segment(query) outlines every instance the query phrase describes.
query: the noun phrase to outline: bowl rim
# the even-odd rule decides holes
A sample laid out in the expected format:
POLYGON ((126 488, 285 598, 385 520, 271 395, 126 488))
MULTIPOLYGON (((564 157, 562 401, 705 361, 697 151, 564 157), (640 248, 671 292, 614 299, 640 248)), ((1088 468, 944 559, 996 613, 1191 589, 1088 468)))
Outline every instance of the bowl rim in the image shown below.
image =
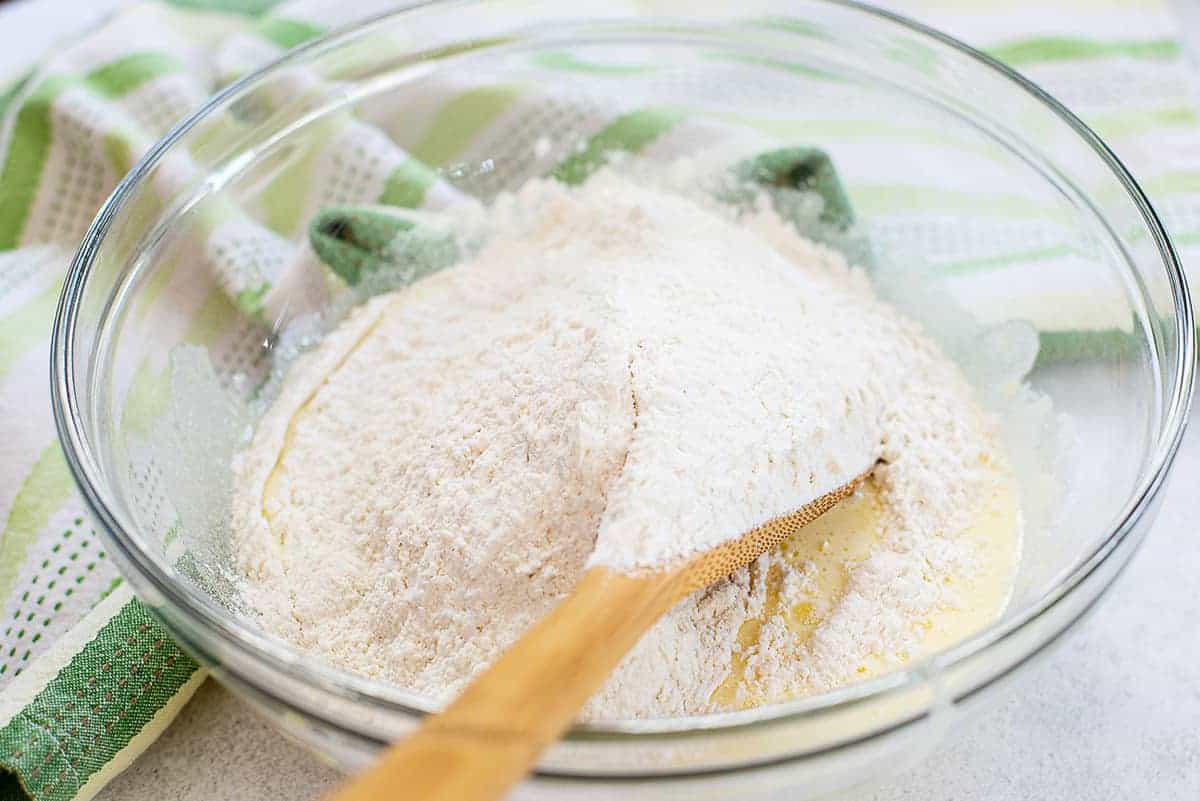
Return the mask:
MULTIPOLYGON (((914 688, 935 675, 1001 643, 1056 607, 1093 574, 1129 535, 1153 501, 1169 472, 1187 423, 1195 377, 1195 331, 1192 305, 1183 267, 1168 233, 1147 197, 1123 163, 1091 128, 1036 84, 994 58, 945 33, 904 16, 857 0, 808 0, 814 3, 846 9, 941 44, 993 71, 1053 112, 1094 152, 1120 182, 1153 239, 1172 294, 1178 350, 1165 391, 1169 393, 1157 439, 1121 518, 1090 552, 1080 557, 1071 571, 1019 613, 996 622, 954 646, 876 678, 814 696, 737 711, 659 719, 608 720, 576 726, 565 737, 575 741, 679 737, 717 733, 798 719, 815 713, 837 711, 895 691, 914 688)), ((486 2, 482 0, 423 0, 355 22, 293 49, 219 91, 154 144, 119 183, 91 223, 67 270, 53 325, 51 348, 51 405, 58 434, 73 479, 116 550, 167 605, 229 648, 267 671, 281 671, 307 688, 421 718, 428 700, 379 681, 302 660, 303 652, 253 631, 230 616, 219 616, 180 587, 121 525, 105 497, 105 482, 88 445, 74 374, 75 327, 95 256, 116 216, 149 173, 187 132, 248 88, 303 59, 356 38, 377 26, 428 7, 486 2)), ((352 734, 383 743, 375 734, 348 727, 234 670, 235 678, 290 708, 300 709, 352 734)), ((709 770, 687 770, 684 775, 721 773, 806 758, 829 748, 709 770)), ((542 769, 537 773, 562 778, 620 779, 644 777, 641 773, 583 774, 542 769)), ((854 741, 835 743, 830 749, 868 740, 914 720, 890 721, 854 741)), ((1021 664, 1055 640, 1074 622, 1078 615, 1017 661, 1021 664)), ((211 656, 211 645, 183 636, 193 648, 211 656)), ((965 697, 991 681, 966 690, 965 697)), ((638 22, 653 23, 654 16, 638 22)))

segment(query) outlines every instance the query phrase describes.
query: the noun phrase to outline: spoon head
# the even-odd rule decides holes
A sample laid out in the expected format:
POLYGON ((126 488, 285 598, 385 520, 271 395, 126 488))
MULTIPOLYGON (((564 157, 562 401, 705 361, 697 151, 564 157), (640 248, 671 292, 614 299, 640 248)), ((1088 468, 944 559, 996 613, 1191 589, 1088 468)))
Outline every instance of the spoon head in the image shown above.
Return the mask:
POLYGON ((767 551, 796 534, 804 527, 818 518, 840 501, 851 495, 862 481, 870 475, 873 466, 849 482, 787 514, 773 519, 735 539, 729 540, 687 562, 679 569, 679 597, 723 579, 737 569, 751 562, 767 551))

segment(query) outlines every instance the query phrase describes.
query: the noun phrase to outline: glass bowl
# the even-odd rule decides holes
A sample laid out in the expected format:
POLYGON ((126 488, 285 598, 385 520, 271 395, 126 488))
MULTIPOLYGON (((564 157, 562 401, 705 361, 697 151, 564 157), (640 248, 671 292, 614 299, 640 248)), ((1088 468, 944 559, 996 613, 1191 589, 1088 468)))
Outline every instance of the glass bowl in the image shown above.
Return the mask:
POLYGON ((1024 552, 1011 602, 1000 620, 963 643, 881 677, 825 694, 739 712, 690 718, 612 721, 577 727, 548 752, 519 798, 610 798, 615 791, 653 799, 809 798, 874 780, 928 752, 1094 607, 1145 536, 1186 421, 1193 380, 1194 321, 1180 263, 1154 211, 1124 166, 1089 129, 1045 93, 997 63, 940 33, 866 6, 834 2, 611 5, 583 16, 558 3, 498 2, 429 4, 390 13, 313 43, 230 86, 146 153, 92 224, 67 277, 53 336, 54 412, 68 460, 126 578, 188 650, 283 729, 344 769, 356 769, 418 721, 429 703, 400 689, 334 670, 261 633, 237 608, 228 547, 228 460, 246 424, 228 398, 245 399, 282 346, 281 324, 324 295, 285 281, 264 292, 228 273, 229 261, 269 262, 273 252, 304 251, 308 215, 330 202, 407 202, 410 184, 366 181, 400 147, 432 168, 433 192, 489 197, 566 159, 597 159, 606 147, 682 153, 704 158, 745 144, 819 148, 831 157, 857 220, 835 243, 871 265, 880 291, 921 319, 993 403, 1041 397, 1007 425, 1026 518, 1024 552), (646 117, 686 121, 676 129, 621 139, 611 129, 646 117), (341 134, 373 125, 375 150, 341 134), (333 187, 318 196, 305 188, 318 173, 333 187), (188 371, 207 370, 212 384, 191 382, 188 371), (248 234, 213 243, 231 227, 248 234))

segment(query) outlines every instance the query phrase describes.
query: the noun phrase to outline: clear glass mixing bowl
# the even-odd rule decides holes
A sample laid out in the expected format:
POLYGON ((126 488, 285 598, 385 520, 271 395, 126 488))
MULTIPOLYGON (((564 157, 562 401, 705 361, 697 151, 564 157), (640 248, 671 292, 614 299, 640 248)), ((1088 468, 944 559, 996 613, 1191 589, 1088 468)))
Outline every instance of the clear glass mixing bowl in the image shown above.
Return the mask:
POLYGON ((743 129, 782 146, 816 146, 831 154, 859 220, 849 241, 872 259, 883 290, 924 320, 974 379, 1013 395, 1018 373, 1053 407, 1010 422, 1025 509, 1027 540, 1012 603, 999 621, 964 643, 888 675, 831 693, 736 713, 684 719, 616 721, 577 728, 548 753, 520 798, 756 799, 817 797, 876 778, 925 754, 1094 606, 1144 537, 1184 426, 1193 382, 1193 318, 1179 261, 1155 213, 1126 169, 1094 134, 1051 98, 1002 66, 939 33, 863 6, 838 2, 645 3, 575 19, 568 4, 511 1, 430 4, 388 14, 300 49, 224 91, 152 149, 117 189, 88 232, 68 276, 56 324, 53 356, 55 413, 70 465, 130 583, 190 651, 285 730, 344 768, 354 769, 419 720, 426 701, 395 688, 333 670, 267 636, 236 611, 221 499, 228 488, 228 432, 218 431, 220 415, 195 414, 164 434, 160 424, 180 402, 220 407, 222 394, 198 398, 170 373, 171 355, 187 342, 203 350, 227 393, 245 393, 244 372, 272 359, 278 319, 249 321, 228 303, 213 273, 186 268, 186 256, 231 209, 286 239, 304 240, 279 214, 295 171, 355 166, 312 156, 349 117, 372 124, 435 167, 449 185, 485 198, 577 150, 605 121, 636 108, 664 108, 686 116, 699 153, 709 130, 743 129), (496 102, 442 105, 431 137, 430 93, 450 84, 496 102))

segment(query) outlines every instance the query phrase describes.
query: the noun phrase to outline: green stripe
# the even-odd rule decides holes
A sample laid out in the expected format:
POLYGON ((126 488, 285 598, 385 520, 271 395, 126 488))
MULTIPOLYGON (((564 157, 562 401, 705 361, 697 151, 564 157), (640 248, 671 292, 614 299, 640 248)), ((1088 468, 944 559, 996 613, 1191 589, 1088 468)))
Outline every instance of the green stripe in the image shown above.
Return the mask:
POLYGON ((889 214, 940 211, 969 212, 985 216, 1019 218, 1055 217, 1055 210, 1032 205, 1027 197, 1016 195, 1000 195, 968 192, 916 185, 886 184, 853 184, 848 187, 854 209, 867 214, 889 214))
POLYGON ((0 173, 0 252, 17 246, 32 204, 51 143, 50 104, 59 93, 75 82, 62 76, 47 78, 25 101, 18 112, 8 147, 8 154, 0 173))
POLYGON ((1154 109, 1130 111, 1114 114, 1088 115, 1087 122, 1105 137, 1113 138, 1134 136, 1170 127, 1193 127, 1200 121, 1194 108, 1190 104, 1154 109))
POLYGON ((265 299, 271 288, 271 284, 265 281, 255 286, 245 288, 237 292, 233 300, 235 305, 244 315, 258 322, 264 322, 262 318, 264 309, 265 299))
POLYGON ((1185 194, 1193 194, 1200 193, 1200 171, 1184 170, 1163 173, 1153 177, 1142 180, 1141 184, 1143 189, 1151 195, 1172 193, 1185 194))
POLYGON ((589 175, 607 162, 610 153, 617 151, 635 153, 670 129, 684 117, 683 111, 661 108, 651 108, 635 111, 617 118, 591 137, 582 149, 572 154, 550 173, 551 177, 570 185, 582 183, 589 175))
MULTIPOLYGON (((144 435, 150 431, 153 423, 162 417, 170 407, 171 393, 170 387, 171 373, 170 366, 156 367, 152 357, 146 357, 136 368, 121 410, 120 423, 122 431, 127 435, 131 433, 144 435)), ((201 303, 181 338, 182 342, 203 347, 211 346, 220 334, 241 317, 223 290, 212 290, 201 303)))
MULTIPOLYGON (((328 152, 331 140, 352 121, 347 112, 340 112, 323 119, 309 131, 304 146, 289 156, 260 193, 259 201, 265 212, 262 220, 269 229, 288 237, 303 225, 303 211, 314 183, 313 176, 321 157, 328 152)), ((231 207, 229 216, 240 216, 240 211, 231 207)))
POLYGON ((1171 39, 1136 41, 1101 41, 1070 37, 1039 37, 1015 41, 987 49, 989 54, 1002 61, 1015 65, 1074 60, 1086 60, 1120 56, 1150 60, 1174 59, 1180 55, 1180 48, 1177 42, 1171 39))
POLYGON ((547 51, 535 55, 533 60, 536 65, 548 69, 594 75, 621 77, 643 75, 654 72, 657 68, 650 65, 613 65, 582 61, 574 55, 568 52, 558 51, 547 51))
POLYGON ((290 49, 305 42, 319 37, 324 32, 321 28, 303 21, 274 17, 262 20, 253 31, 262 38, 275 44, 284 49, 290 49))
POLYGON ((191 344, 206 346, 215 342, 220 333, 242 317, 224 291, 215 288, 209 293, 196 312, 183 336, 182 341, 191 344))
POLYGON ((950 148, 985 157, 992 161, 1002 162, 1009 156, 987 142, 962 139, 943 129, 913 127, 876 120, 854 119, 820 119, 802 120, 751 116, 723 112, 705 115, 732 125, 740 125, 780 140, 802 141, 813 146, 830 147, 849 142, 880 142, 890 145, 900 141, 950 148))
POLYGON ((159 369, 154 368, 149 357, 139 365, 132 378, 121 412, 121 428, 128 433, 145 434, 149 432, 151 425, 165 413, 170 405, 170 366, 159 369))
MULTIPOLYGON (((822 207, 817 218, 822 224, 844 231, 854 223, 854 213, 836 169, 825 151, 810 147, 787 147, 761 153, 734 166, 733 171, 743 185, 750 184, 765 189, 769 194, 778 189, 818 193, 822 200, 822 207)), ((754 195, 742 199, 743 203, 752 204, 754 195)))
POLYGON ((490 86, 466 92, 454 98, 439 110, 422 139, 410 149, 410 154, 418 160, 432 166, 440 166, 458 156, 474 138, 508 108, 520 93, 519 88, 511 86, 490 86))
POLYGON ((754 25, 770 30, 780 30, 813 38, 819 38, 823 40, 828 38, 828 30, 822 25, 791 17, 771 17, 759 21, 754 25))
POLYGON ((0 363, 0 379, 2 379, 29 350, 46 341, 51 319, 55 310, 63 279, 59 278, 26 302, 14 312, 0 319, 0 363))
POLYGON ((9 84, 2 90, 0 90, 0 118, 2 118, 5 111, 9 105, 21 90, 26 86, 33 74, 29 72, 9 84))
POLYGON ((272 231, 287 236, 300 224, 310 187, 312 176, 320 150, 317 146, 302 151, 301 157, 289 164, 274 177, 261 192, 260 197, 264 209, 262 221, 272 231))
POLYGON ((390 268, 382 277, 386 282, 407 285, 456 261, 460 254, 454 238, 426 226, 394 207, 382 206, 336 206, 324 209, 315 216, 309 226, 310 243, 317 254, 332 271, 348 284, 357 286, 366 274, 390 268))
POLYGON ((260 15, 278 4, 281 0, 165 0, 169 4, 181 8, 256 16, 260 15))
POLYGON ((408 208, 417 208, 422 205, 427 188, 436 181, 436 174, 421 162, 413 159, 408 159, 392 171, 386 180, 384 188, 379 197, 377 203, 408 208))
POLYGON ((169 285, 172 278, 180 263, 178 257, 171 257, 170 259, 159 262, 139 293, 137 297, 134 313, 134 317, 139 323, 144 322, 148 314, 155 306, 159 298, 169 285))
POLYGON ((130 600, 97 634, 0 732, 0 798, 35 798, 39 801, 70 801, 89 778, 111 761, 143 729, 198 669, 197 663, 179 649, 162 626, 138 600, 130 600))
POLYGON ((885 51, 888 58, 897 62, 911 67, 926 74, 932 75, 936 74, 942 61, 941 56, 934 50, 928 46, 913 40, 908 40, 898 37, 886 47, 885 51))
POLYGON ((935 268, 940 272, 947 274, 961 274, 985 269, 1009 266, 1015 263, 1051 259, 1069 255, 1075 251, 1071 248, 1063 245, 1032 249, 993 256, 938 263, 935 268))
POLYGON ((42 451, 15 496, 0 541, 0 598, 8 597, 28 548, 53 515, 69 497, 73 485, 71 477, 57 439, 42 451))
POLYGON ((84 87, 104 97, 115 98, 126 94, 154 77, 183 69, 182 63, 173 56, 152 52, 131 54, 99 68, 83 77, 57 75, 46 77, 20 106, 8 147, 7 157, 0 172, 0 250, 12 249, 18 244, 39 186, 41 176, 52 142, 51 117, 51 104, 68 87, 84 87))
POLYGON ((1090 360, 1103 361, 1112 361, 1134 357, 1142 346, 1140 339, 1133 332, 1117 329, 1098 329, 1070 331, 1040 331, 1039 336, 1039 350, 1034 369, 1052 364, 1090 360))
POLYGON ((143 140, 138 131, 127 128, 123 130, 113 130, 102 137, 102 151, 105 162, 111 171, 118 175, 122 175, 129 171, 149 143, 143 140))
POLYGON ((769 57, 737 53, 729 53, 722 51, 702 53, 702 57, 720 61, 729 61, 748 64, 815 78, 834 83, 847 83, 848 79, 823 69, 806 64, 769 57))
POLYGON ((117 98, 125 95, 153 79, 165 74, 185 71, 186 67, 177 56, 160 52, 142 52, 131 54, 98 68, 83 78, 83 83, 104 97, 117 98))

